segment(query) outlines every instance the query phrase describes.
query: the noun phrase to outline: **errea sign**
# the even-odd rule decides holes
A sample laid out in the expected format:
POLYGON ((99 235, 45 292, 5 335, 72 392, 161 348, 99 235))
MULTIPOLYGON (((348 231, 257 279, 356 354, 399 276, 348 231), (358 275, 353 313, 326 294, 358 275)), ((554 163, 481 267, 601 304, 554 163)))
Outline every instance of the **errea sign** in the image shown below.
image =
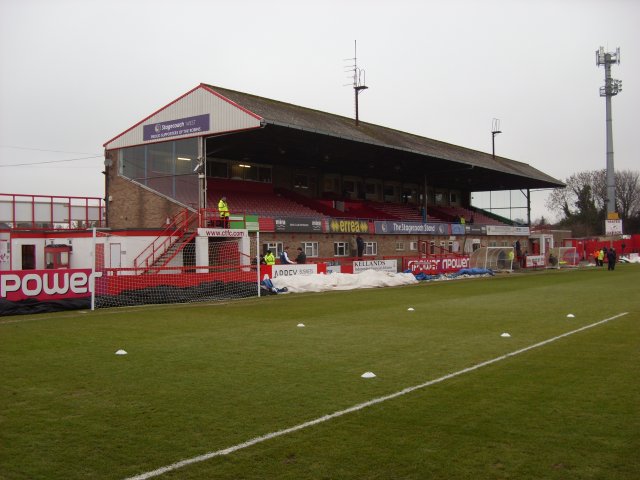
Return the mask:
POLYGON ((46 300, 56 300, 69 298, 89 297, 94 289, 95 279, 102 276, 101 272, 92 272, 88 269, 76 270, 68 269, 66 270, 45 270, 13 271, 0 273, 0 299, 11 301, 18 301, 27 299, 46 300))

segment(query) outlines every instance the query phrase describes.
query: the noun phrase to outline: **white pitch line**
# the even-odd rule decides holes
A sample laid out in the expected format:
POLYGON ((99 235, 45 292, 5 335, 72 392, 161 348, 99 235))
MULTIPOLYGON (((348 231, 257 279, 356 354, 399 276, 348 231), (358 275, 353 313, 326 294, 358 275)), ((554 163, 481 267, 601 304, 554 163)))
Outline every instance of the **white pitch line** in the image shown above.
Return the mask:
POLYGON ((566 337, 600 325, 628 314, 628 311, 616 315, 523 348, 492 359, 417 385, 409 387, 395 393, 373 399, 350 407, 289 428, 266 434, 221 450, 211 452, 174 463, 151 471, 127 478, 124 480, 146 480, 189 465, 199 463, 219 456, 226 455, 268 440, 304 429, 386 401, 390 400, 444 381, 498 362, 545 345, 566 337))

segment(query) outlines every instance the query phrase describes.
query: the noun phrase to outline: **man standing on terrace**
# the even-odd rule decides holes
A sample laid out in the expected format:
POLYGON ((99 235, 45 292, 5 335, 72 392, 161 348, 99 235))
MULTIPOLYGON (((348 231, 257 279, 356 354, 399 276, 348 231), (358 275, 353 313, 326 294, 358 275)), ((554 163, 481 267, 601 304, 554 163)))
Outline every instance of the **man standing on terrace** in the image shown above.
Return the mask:
POLYGON ((362 259, 363 254, 365 245, 364 241, 360 235, 358 234, 356 238, 357 252, 357 258, 362 259))
POLYGON ((294 264, 295 262, 290 259, 288 253, 289 246, 285 246, 280 256, 281 265, 282 264, 294 264))
POLYGON ((218 209, 221 223, 223 228, 229 228, 229 210, 228 205, 226 200, 226 196, 223 195, 218 203, 218 209))
POLYGON ((298 247, 298 254, 296 258, 296 263, 299 264, 305 264, 306 262, 306 255, 302 249, 303 248, 298 247))

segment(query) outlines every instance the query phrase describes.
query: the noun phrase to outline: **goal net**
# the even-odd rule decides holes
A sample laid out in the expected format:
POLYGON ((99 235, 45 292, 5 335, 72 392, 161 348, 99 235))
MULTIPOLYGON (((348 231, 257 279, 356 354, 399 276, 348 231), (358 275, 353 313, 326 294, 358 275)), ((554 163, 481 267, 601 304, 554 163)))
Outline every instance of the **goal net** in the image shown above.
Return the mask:
POLYGON ((549 267, 558 269, 565 268, 578 267, 580 259, 576 247, 559 247, 550 249, 549 262, 549 267))
POLYGON ((98 308, 155 304, 204 302, 249 297, 259 295, 259 266, 255 260, 257 252, 257 234, 233 238, 198 237, 195 233, 186 232, 178 236, 165 235, 144 237, 124 237, 96 231, 94 242, 94 271, 95 285, 92 298, 92 308, 98 308))
POLYGON ((504 271, 513 269, 515 258, 515 252, 513 247, 481 247, 470 254, 470 264, 471 268, 479 268, 490 269, 496 271, 504 271))

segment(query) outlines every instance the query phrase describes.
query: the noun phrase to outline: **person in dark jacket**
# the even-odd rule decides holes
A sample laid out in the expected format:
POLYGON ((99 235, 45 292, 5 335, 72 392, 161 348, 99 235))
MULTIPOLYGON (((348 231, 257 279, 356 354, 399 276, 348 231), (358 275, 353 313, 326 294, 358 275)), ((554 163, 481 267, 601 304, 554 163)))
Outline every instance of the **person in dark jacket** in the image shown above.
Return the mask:
POLYGON ((281 254, 280 257, 281 264, 294 264, 295 262, 290 259, 288 253, 289 246, 285 246, 284 249, 281 254))
POLYGON ((614 248, 610 248, 607 253, 608 270, 614 270, 615 268, 615 264, 617 260, 617 256, 614 248))
POLYGON ((296 263, 299 264, 305 264, 306 262, 306 255, 302 249, 303 248, 298 247, 298 254, 296 258, 296 263))
POLYGON ((360 235, 359 234, 356 238, 357 254, 358 258, 362 258, 365 246, 364 241, 360 235))

